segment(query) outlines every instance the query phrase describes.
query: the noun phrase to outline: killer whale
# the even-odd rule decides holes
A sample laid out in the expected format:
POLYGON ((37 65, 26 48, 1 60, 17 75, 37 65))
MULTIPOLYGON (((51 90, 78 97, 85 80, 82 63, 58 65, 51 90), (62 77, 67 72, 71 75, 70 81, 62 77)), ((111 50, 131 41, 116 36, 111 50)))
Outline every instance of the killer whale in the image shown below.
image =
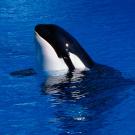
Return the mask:
POLYGON ((38 43, 37 48, 37 54, 39 62, 44 70, 47 71, 53 71, 68 70, 72 71, 75 69, 83 70, 90 69, 95 63, 81 46, 77 40, 62 28, 56 25, 52 24, 38 24, 37 26, 36 24, 35 30, 36 38, 38 43))
MULTIPOLYGON (((53 24, 39 24, 35 26, 35 32, 36 38, 38 42, 36 45, 37 56, 40 63, 44 70, 49 72, 49 75, 54 75, 54 74, 50 74, 53 72, 51 71, 58 71, 67 70, 66 75, 70 72, 74 72, 76 68, 77 69, 81 69, 77 71, 85 71, 85 69, 90 69, 90 72, 96 76, 96 75, 105 74, 106 76, 107 77, 117 73, 116 78, 120 78, 121 79, 123 78, 121 72, 111 67, 94 62, 93 60, 86 52, 81 46, 78 41, 67 32, 65 30, 58 26, 53 24)), ((20 77, 31 76, 36 74, 38 70, 34 70, 36 69, 32 67, 31 68, 14 71, 10 73, 11 76, 20 77)), ((60 73, 56 74, 56 72, 55 73, 55 75, 60 75, 62 74, 60 73)))

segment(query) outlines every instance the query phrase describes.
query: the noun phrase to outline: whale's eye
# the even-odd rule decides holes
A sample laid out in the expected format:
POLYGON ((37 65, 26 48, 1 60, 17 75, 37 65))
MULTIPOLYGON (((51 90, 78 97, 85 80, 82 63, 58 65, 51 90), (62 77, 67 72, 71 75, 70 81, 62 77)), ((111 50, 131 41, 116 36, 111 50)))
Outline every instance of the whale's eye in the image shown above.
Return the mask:
POLYGON ((65 47, 69 47, 69 44, 68 43, 64 44, 67 46, 65 47))
POLYGON ((66 48, 66 52, 69 52, 69 47, 68 49, 69 45, 68 43, 65 44, 66 48))

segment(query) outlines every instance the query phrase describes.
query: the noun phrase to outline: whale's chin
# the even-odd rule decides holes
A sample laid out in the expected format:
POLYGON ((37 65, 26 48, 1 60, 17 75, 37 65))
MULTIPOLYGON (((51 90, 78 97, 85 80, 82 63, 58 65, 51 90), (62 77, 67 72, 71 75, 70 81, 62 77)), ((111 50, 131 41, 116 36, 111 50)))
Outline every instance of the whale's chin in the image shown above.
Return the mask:
POLYGON ((37 53, 37 58, 38 64, 41 68, 44 71, 48 72, 63 71, 68 71, 68 68, 66 64, 65 64, 63 59, 62 58, 58 58, 58 57, 55 51, 51 45, 37 33, 36 34, 36 38, 38 42, 36 49, 37 53))
POLYGON ((51 76, 61 76, 65 75, 70 71, 68 70, 54 70, 52 71, 48 70, 50 71, 44 70, 43 73, 44 71, 46 75, 51 76))
POLYGON ((49 71, 45 70, 43 71, 46 75, 51 76, 63 76, 69 74, 75 74, 73 73, 77 74, 75 73, 79 74, 77 73, 88 72, 92 70, 85 68, 87 69, 76 69, 72 70, 72 71, 68 69, 69 70, 65 69, 67 70, 52 70, 54 71, 48 70, 49 71))

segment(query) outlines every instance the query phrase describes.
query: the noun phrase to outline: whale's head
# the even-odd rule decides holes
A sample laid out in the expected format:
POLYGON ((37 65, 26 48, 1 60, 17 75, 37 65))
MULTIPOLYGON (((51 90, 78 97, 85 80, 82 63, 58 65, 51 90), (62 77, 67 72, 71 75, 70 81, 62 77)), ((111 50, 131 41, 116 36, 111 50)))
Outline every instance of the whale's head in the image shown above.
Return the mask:
POLYGON ((81 70, 89 69, 93 64, 94 63, 88 55, 80 45, 75 38, 74 38, 67 32, 60 27, 56 25, 52 24, 38 24, 35 28, 36 38, 39 44, 37 48, 38 52, 37 50, 38 58, 39 60, 42 65, 43 69, 47 71, 68 70, 80 69, 81 70))

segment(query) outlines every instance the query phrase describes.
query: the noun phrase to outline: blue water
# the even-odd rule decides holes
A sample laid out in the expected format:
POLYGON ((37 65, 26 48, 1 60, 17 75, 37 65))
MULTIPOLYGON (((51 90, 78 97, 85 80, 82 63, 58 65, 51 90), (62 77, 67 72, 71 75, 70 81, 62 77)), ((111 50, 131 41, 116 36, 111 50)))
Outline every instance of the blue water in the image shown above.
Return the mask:
POLYGON ((68 0, 28 0, 1 0, 0 3, 0 72, 0 135, 81 135, 135 135, 135 87, 134 83, 135 77, 135 3, 133 0, 124 1, 117 0, 76 0, 72 1, 68 0), (35 50, 34 26, 39 23, 53 23, 61 26, 74 36, 97 63, 101 63, 110 67, 106 69, 104 65, 100 73, 100 67, 98 74, 94 71, 90 73, 75 73, 57 77, 45 77, 41 72, 34 75, 25 77, 19 77, 11 76, 10 72, 18 70, 36 67, 35 50))

